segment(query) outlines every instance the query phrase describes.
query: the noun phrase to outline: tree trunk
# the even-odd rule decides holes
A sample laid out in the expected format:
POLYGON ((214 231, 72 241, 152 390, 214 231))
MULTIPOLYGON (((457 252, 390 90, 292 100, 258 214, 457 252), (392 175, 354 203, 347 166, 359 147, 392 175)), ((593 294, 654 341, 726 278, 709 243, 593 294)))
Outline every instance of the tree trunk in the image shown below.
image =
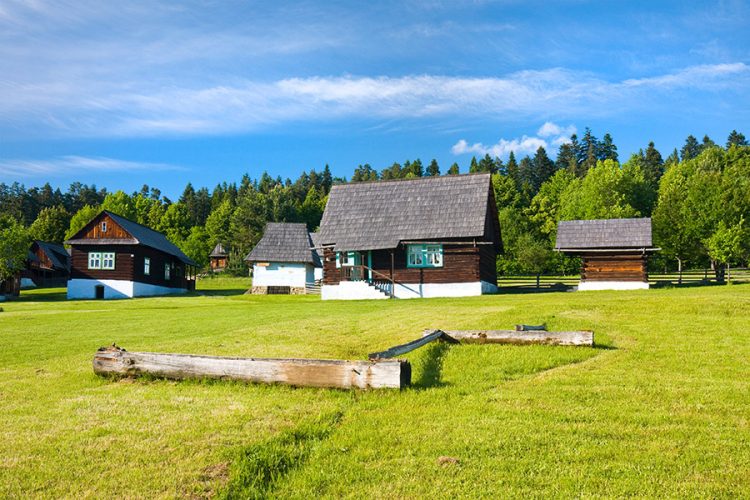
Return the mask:
POLYGON ((716 262, 717 261, 711 260, 711 266, 714 271, 715 276, 718 283, 725 283, 725 268, 716 262))
POLYGON ((537 274, 536 277, 536 289, 539 290, 540 286, 540 274, 537 274))
POLYGON ((678 265, 678 285, 681 285, 682 283, 682 259, 678 258, 677 257, 678 265))

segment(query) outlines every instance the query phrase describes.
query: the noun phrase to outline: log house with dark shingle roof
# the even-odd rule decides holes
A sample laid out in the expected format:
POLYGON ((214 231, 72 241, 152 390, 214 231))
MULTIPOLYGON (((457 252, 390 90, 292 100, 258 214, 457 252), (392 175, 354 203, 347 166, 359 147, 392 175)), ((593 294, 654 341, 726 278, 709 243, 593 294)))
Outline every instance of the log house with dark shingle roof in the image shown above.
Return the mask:
POLYGON ((634 218, 629 219, 576 220, 559 222, 555 250, 580 257, 582 262, 581 277, 578 290, 603 290, 648 289, 647 259, 649 254, 657 250, 652 244, 651 218, 634 218))
POLYGON ((195 289, 194 269, 197 265, 176 246, 168 240, 164 234, 108 211, 102 211, 65 243, 71 245, 71 268, 67 294, 69 299, 121 298, 182 293, 195 289))
POLYGON ((332 187, 317 237, 317 246, 323 253, 323 283, 321 291, 323 299, 408 298, 480 295, 497 291, 496 257, 502 249, 500 230, 490 174, 471 174, 402 180, 365 182, 336 185, 332 187))
POLYGON ((263 237, 246 257, 245 261, 253 266, 253 275, 252 294, 304 294, 308 288, 315 283, 315 269, 321 267, 321 261, 312 241, 311 235, 304 223, 269 223, 265 226, 263 237))
POLYGON ((212 272, 221 272, 227 267, 228 261, 229 256, 225 249, 221 243, 217 243, 217 244, 209 255, 210 268, 212 272))
POLYGON ((26 268, 21 275, 21 282, 23 287, 32 286, 65 286, 69 276, 70 262, 70 256, 64 246, 60 244, 35 240, 30 247, 28 255, 26 268))

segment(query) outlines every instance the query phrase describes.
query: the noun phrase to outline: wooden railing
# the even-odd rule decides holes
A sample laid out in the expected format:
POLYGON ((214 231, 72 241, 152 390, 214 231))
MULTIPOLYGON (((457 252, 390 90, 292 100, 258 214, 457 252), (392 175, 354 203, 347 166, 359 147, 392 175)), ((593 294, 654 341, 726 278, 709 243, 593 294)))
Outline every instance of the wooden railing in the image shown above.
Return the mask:
POLYGON ((379 272, 365 265, 357 265, 353 266, 342 266, 340 269, 341 273, 340 275, 341 281, 364 281, 378 289, 392 298, 395 296, 395 286, 398 282, 394 280, 389 276, 379 272))

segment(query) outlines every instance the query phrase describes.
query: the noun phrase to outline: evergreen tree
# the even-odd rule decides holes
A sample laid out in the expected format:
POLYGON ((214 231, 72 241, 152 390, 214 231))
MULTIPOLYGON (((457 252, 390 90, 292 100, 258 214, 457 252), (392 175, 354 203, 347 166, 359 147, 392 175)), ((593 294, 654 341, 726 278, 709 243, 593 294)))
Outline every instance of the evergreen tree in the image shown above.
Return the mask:
POLYGON ((587 153, 584 162, 580 165, 579 170, 580 168, 579 176, 585 177, 589 170, 595 167, 597 163, 597 147, 595 141, 589 142, 587 148, 587 153))
POLYGON ((536 194, 543 183, 553 176, 555 172, 555 165, 549 158, 544 148, 540 146, 537 150, 533 159, 532 175, 531 184, 533 194, 536 194))
POLYGON ((373 181, 379 178, 377 171, 370 166, 367 162, 366 164, 358 166, 355 170, 352 178, 352 182, 373 181))
POLYGON ((481 172, 496 173, 497 169, 495 162, 489 154, 485 154, 485 155, 479 162, 477 166, 477 172, 481 172))
POLYGON ((674 148, 673 152, 668 156, 664 163, 665 171, 671 166, 676 164, 679 163, 679 154, 676 148, 674 148))
POLYGON ((398 179, 402 178, 402 166, 398 162, 394 162, 391 166, 386 168, 382 171, 380 176, 382 180, 387 180, 398 179))
POLYGON ((469 169, 469 173, 476 173, 480 171, 479 169, 479 165, 475 156, 473 156, 471 160, 469 169))
POLYGON ((700 151, 703 151, 710 148, 718 146, 717 145, 713 140, 712 141, 708 135, 704 135, 701 146, 700 147, 700 151))
POLYGON ((507 170, 507 174, 515 183, 519 189, 521 185, 521 180, 519 170, 519 166, 516 160, 515 155, 512 150, 509 155, 508 161, 506 169, 507 170))
POLYGON ((618 157, 617 148, 610 134, 606 133, 603 138, 599 146, 599 152, 598 159, 603 161, 609 159, 609 160, 618 161, 618 157))
POLYGON ((321 186, 323 187, 323 191, 326 196, 329 192, 333 183, 333 180, 329 165, 326 164, 323 171, 322 176, 321 186))
POLYGON ((658 188, 659 182, 664 172, 664 162, 660 153, 655 147, 654 143, 652 140, 648 145, 648 146, 644 155, 642 165, 644 176, 655 190, 658 188))
POLYGON ((736 131, 737 130, 733 130, 729 135, 727 140, 726 147, 728 150, 732 145, 739 146, 749 146, 748 142, 743 134, 736 131))
POLYGON ((426 175, 429 176, 438 176, 440 175, 440 171, 438 163, 436 159, 432 159, 432 160, 428 166, 426 171, 426 175))
POLYGON ((577 161, 575 152, 573 146, 569 143, 562 143, 559 148, 555 164, 556 170, 566 170, 575 175, 577 168, 577 161))
POLYGON ((458 164, 454 162, 448 170, 446 175, 458 175, 460 172, 459 166, 458 164))
POLYGON ((697 140, 693 135, 689 135, 686 140, 685 144, 682 148, 680 152, 682 161, 686 161, 697 157, 701 150, 700 145, 697 140))

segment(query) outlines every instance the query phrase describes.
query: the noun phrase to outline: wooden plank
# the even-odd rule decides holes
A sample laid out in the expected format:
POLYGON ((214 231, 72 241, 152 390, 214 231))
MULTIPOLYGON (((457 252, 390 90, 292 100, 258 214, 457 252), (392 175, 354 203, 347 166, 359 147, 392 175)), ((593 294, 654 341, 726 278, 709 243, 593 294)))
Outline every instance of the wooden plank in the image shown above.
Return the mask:
POLYGON ((441 330, 430 330, 425 332, 424 336, 404 344, 398 345, 381 352, 369 353, 368 358, 372 360, 392 358, 396 356, 405 354, 431 342, 442 339, 445 336, 441 330))
POLYGON ((538 344, 584 346, 594 346, 594 335, 592 331, 561 331, 557 332, 537 331, 493 330, 442 330, 446 335, 462 343, 487 343, 510 344, 538 344))
POLYGON ((348 388, 402 388, 411 384, 411 366, 406 360, 358 361, 312 359, 285 359, 224 357, 127 351, 115 346, 100 349, 95 355, 93 361, 94 372, 99 375, 122 376, 150 375, 163 378, 180 380, 206 378, 261 383, 276 383, 303 387, 348 388))

